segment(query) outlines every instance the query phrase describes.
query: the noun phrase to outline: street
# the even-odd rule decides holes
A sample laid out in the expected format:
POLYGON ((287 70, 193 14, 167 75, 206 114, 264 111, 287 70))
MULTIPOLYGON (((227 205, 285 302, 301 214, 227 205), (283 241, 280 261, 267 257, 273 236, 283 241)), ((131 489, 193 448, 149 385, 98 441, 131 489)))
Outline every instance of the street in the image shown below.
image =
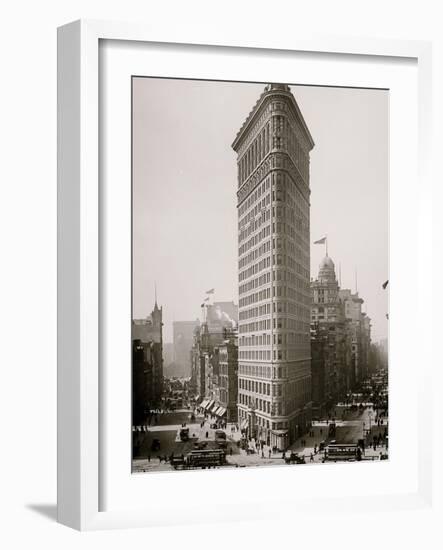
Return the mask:
MULTIPOLYGON (((133 431, 135 447, 133 466, 133 472, 160 471, 170 471, 174 468, 169 463, 169 456, 186 455, 196 448, 196 444, 204 444, 206 449, 216 449, 215 430, 211 425, 213 421, 195 413, 195 420, 190 424, 191 412, 188 408, 175 411, 159 413, 155 419, 141 431, 133 431), (189 441, 180 441, 179 432, 184 423, 189 429, 189 441), (152 442, 157 439, 161 447, 157 450, 152 450, 152 442)), ((365 450, 361 460, 379 460, 380 453, 387 454, 386 443, 378 444, 373 449, 373 437, 384 433, 388 423, 387 416, 380 420, 384 424, 377 426, 375 410, 368 404, 352 409, 343 405, 337 405, 334 409, 331 418, 313 422, 310 432, 293 443, 285 453, 287 457, 292 451, 305 458, 306 464, 323 463, 324 453, 319 451, 320 442, 326 444, 331 442, 328 433, 331 422, 335 422, 336 430, 334 441, 338 444, 357 443, 360 439, 365 439, 365 450)), ((239 444, 241 437, 240 432, 228 424, 224 430, 227 436, 226 466, 236 467, 280 465, 285 464, 282 452, 274 452, 266 445, 262 447, 253 439, 249 441, 247 450, 241 449, 239 444)))

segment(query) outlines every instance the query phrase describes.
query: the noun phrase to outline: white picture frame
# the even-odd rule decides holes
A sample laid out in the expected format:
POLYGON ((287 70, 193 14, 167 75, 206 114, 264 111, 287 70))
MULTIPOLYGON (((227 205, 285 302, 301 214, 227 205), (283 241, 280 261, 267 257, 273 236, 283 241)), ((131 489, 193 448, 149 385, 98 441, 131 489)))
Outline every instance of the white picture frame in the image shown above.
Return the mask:
MULTIPOLYGON (((101 110, 99 90, 100 70, 100 42, 107 41, 132 46, 140 43, 153 44, 196 45, 210 58, 212 53, 204 48, 229 49, 230 57, 254 51, 271 52, 283 56, 289 52, 336 56, 354 60, 389 59, 392 65, 405 59, 413 60, 417 67, 418 101, 415 105, 419 123, 410 125, 418 140, 418 183, 415 173, 411 176, 421 196, 417 228, 411 229, 415 250, 423 263, 430 262, 431 248, 421 245, 431 240, 431 185, 428 154, 431 137, 430 83, 431 75, 431 48, 430 43, 302 35, 278 39, 263 36, 225 39, 222 32, 212 38, 209 47, 203 29, 200 36, 188 36, 185 29, 172 35, 141 25, 114 22, 78 21, 60 28, 58 32, 58 367, 58 521, 76 529, 84 530, 183 523, 197 513, 200 521, 209 521, 204 505, 194 507, 190 516, 172 507, 166 516, 166 505, 140 507, 130 501, 127 491, 119 506, 103 509, 100 484, 109 483, 103 464, 103 451, 108 448, 103 440, 103 416, 107 411, 100 401, 105 399, 101 385, 103 361, 100 345, 103 318, 101 304, 106 299, 107 285, 100 285, 103 267, 102 233, 107 228, 99 220, 103 206, 100 173, 101 144, 99 123, 101 110)), ((423 387, 431 381, 430 359, 417 374, 416 389, 417 409, 412 409, 426 421, 412 424, 418 428, 416 455, 410 465, 417 474, 405 490, 384 494, 343 494, 335 501, 320 487, 311 499, 288 495, 287 502, 307 513, 332 505, 342 513, 353 508, 357 501, 363 508, 394 509, 431 507, 432 498, 432 471, 430 464, 432 406, 423 387)), ((242 516, 246 519, 273 517, 275 512, 265 511, 268 495, 253 494, 256 473, 248 472, 245 482, 252 494, 242 516)), ((414 303, 423 316, 427 314, 426 300, 429 290, 424 288, 425 275, 419 272, 413 280, 417 287, 414 303)), ((142 483, 158 488, 169 483, 166 476, 151 474, 142 483)), ((223 508, 222 519, 231 520, 238 518, 239 510, 233 502, 231 509, 223 508)), ((283 482, 288 470, 275 470, 270 474, 283 482)), ((237 473, 224 471, 216 483, 228 483, 228 477, 237 473)), ((403 291, 391 298, 391 310, 396 308, 392 300, 402 301, 403 291)), ((325 467, 320 486, 330 470, 325 467)), ((196 474, 184 474, 195 481, 196 474)), ((135 478, 131 486, 140 482, 135 478)))

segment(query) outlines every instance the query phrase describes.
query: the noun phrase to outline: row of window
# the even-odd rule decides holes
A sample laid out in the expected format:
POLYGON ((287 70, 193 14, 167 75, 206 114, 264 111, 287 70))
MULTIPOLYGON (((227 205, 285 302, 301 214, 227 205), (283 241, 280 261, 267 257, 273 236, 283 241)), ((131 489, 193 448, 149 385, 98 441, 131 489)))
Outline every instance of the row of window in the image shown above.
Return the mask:
MULTIPOLYGON (((248 223, 238 234, 238 242, 239 244, 250 236, 254 234, 262 225, 269 221, 271 216, 271 212, 270 208, 263 207, 261 210, 259 215, 248 223)), ((259 242, 259 236, 255 235, 251 240, 250 238, 249 249, 253 246, 259 242)), ((270 234, 270 229, 268 229, 266 233, 261 235, 262 239, 270 234)), ((246 250, 244 248, 243 252, 246 250)))
POLYGON ((281 384, 274 384, 272 385, 269 383, 248 379, 243 378, 239 378, 238 382, 238 386, 240 390, 246 390, 258 394, 270 396, 271 394, 271 385, 272 387, 272 396, 281 396, 282 394, 281 384))
MULTIPOLYGON (((268 318, 250 323, 239 323, 239 333, 255 332, 265 330, 269 330, 271 327, 271 319, 268 318)), ((259 307, 264 310, 265 315, 268 308, 270 313, 270 303, 259 307)))
MULTIPOLYGON (((261 225, 270 219, 270 211, 269 207, 266 211, 265 209, 260 216, 255 222, 253 221, 245 228, 239 233, 238 243, 240 243, 257 231, 261 225)), ((261 241, 270 235, 271 231, 270 222, 266 227, 262 228, 258 233, 253 235, 248 241, 239 246, 239 255, 241 255, 260 243, 261 241)))
POLYGON ((279 405, 281 407, 281 403, 274 403, 273 411, 271 407, 271 402, 263 399, 258 398, 249 394, 239 393, 238 396, 238 402, 241 404, 249 407, 254 406, 258 410, 267 414, 271 414, 271 409, 273 414, 279 415, 279 405))
POLYGON ((262 335, 241 336, 239 339, 239 347, 258 346, 271 345, 271 334, 260 334, 262 335))
POLYGON ((238 172, 239 186, 241 186, 248 177, 255 169, 268 153, 270 149, 270 122, 268 122, 250 145, 238 162, 238 172))
POLYGON ((300 304, 309 305, 311 302, 310 297, 303 294, 291 286, 284 284, 278 284, 271 287, 264 288, 264 289, 239 299, 239 307, 243 308, 255 303, 270 299, 272 297, 288 299, 300 304))
POLYGON ((251 203, 253 207, 247 213, 244 217, 240 217, 240 212, 238 213, 239 217, 239 221, 238 226, 239 234, 241 235, 244 228, 251 224, 252 221, 256 219, 259 214, 270 204, 270 193, 268 192, 263 198, 258 200, 255 204, 253 200, 251 203))
MULTIPOLYGON (((273 265, 286 265, 304 276, 309 280, 309 273, 307 269, 302 270, 302 265, 309 265, 309 257, 308 253, 304 253, 297 247, 287 239, 278 240, 279 242, 280 253, 277 249, 277 256, 273 256, 273 265), (282 240, 286 244, 283 246, 282 240)), ((267 242, 240 258, 238 264, 240 270, 270 251, 271 247, 270 241, 267 242)), ((256 273, 247 271, 247 275, 242 274, 239 278, 243 280, 256 273)), ((269 232, 269 225, 265 229, 268 236, 269 232)), ((275 224, 272 224, 274 233, 275 224)), ((275 239, 272 240, 275 244, 275 239)))
MULTIPOLYGON (((279 333, 274 333, 272 336, 272 343, 276 346, 297 346, 300 344, 307 344, 310 340, 310 333, 284 332, 279 333)), ((239 348, 261 346, 269 346, 271 343, 271 334, 259 334, 257 335, 253 334, 248 336, 241 336, 239 340, 239 348)))
POLYGON ((264 285, 265 284, 270 283, 271 277, 271 272, 269 271, 256 278, 251 280, 246 283, 239 286, 239 295, 243 294, 264 285))
POLYGON ((242 308, 250 305, 254 303, 260 302, 267 299, 270 299, 271 295, 271 288, 269 287, 264 289, 245 297, 239 299, 239 307, 242 308))
MULTIPOLYGON (((310 283, 295 272, 288 269, 283 269, 275 269, 266 273, 239 286, 239 293, 240 295, 255 289, 272 281, 290 283, 293 288, 311 300, 311 290, 310 283)), ((246 278, 247 270, 239 273, 239 278, 240 281, 246 278)))
MULTIPOLYGON (((273 329, 288 329, 294 331, 309 333, 310 328, 310 324, 299 319, 278 316, 272 319, 272 325, 273 329)), ((253 322, 245 323, 239 323, 239 333, 258 332, 264 330, 270 330, 271 326, 271 320, 270 318, 253 322)), ((270 304, 266 304, 266 309, 270 309, 270 304)))
MULTIPOLYGON (((310 317, 311 312, 310 307, 301 304, 286 300, 287 301, 276 301, 272 302, 271 308, 273 313, 285 313, 294 314, 298 319, 308 321, 310 317)), ((259 307, 254 307, 247 310, 239 311, 239 320, 241 321, 253 318, 259 317, 259 307)))
POLYGON ((245 224, 257 214, 252 211, 250 212, 243 218, 242 217, 248 210, 252 205, 256 203, 263 193, 270 189, 270 177, 267 177, 250 195, 242 204, 238 209, 239 223, 240 227, 245 224))
POLYGON ((271 360, 271 351, 269 350, 253 350, 251 351, 239 350, 239 359, 248 360, 254 360, 267 361, 271 360))
MULTIPOLYGON (((245 257, 243 261, 247 264, 261 256, 271 250, 271 240, 269 239, 245 257)), ((245 245, 242 245, 239 250, 239 257, 261 241, 264 238, 268 237, 270 234, 270 224, 264 228, 263 234, 257 239, 257 243, 252 244, 252 246, 246 247, 244 248, 245 245)), ((257 238, 260 235, 256 235, 257 238)), ((251 240, 256 240, 255 238, 251 240)))
POLYGON ((305 344, 300 344, 289 349, 274 349, 271 354, 271 350, 239 350, 239 359, 244 360, 275 360, 290 361, 298 359, 302 356, 310 355, 310 342, 305 344))
MULTIPOLYGON (((249 277, 257 274, 263 270, 270 267, 271 263, 271 257, 267 256, 258 262, 249 267, 245 272, 245 278, 249 278, 249 277)), ((239 269, 241 269, 247 265, 246 258, 239 261, 239 269)))

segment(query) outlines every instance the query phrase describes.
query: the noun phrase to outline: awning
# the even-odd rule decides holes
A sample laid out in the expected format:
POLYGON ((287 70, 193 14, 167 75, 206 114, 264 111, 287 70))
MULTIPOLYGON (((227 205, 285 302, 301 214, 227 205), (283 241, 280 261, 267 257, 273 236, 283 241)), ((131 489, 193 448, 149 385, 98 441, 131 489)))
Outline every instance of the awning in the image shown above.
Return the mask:
POLYGON ((203 400, 201 404, 199 406, 203 408, 207 408, 206 407, 208 403, 208 400, 203 400))
POLYGON ((212 413, 215 414, 215 412, 219 407, 219 405, 218 404, 214 402, 212 407, 211 410, 212 413))
POLYGON ((221 417, 225 415, 227 411, 225 407, 220 406, 216 411, 216 415, 221 417))
POLYGON ((288 434, 288 430, 271 430, 271 433, 278 436, 284 436, 288 434))
POLYGON ((242 429, 246 429, 248 426, 248 420, 247 418, 245 419, 241 422, 240 428, 242 429))
POLYGON ((211 408, 214 403, 214 401, 212 400, 208 400, 204 406, 205 409, 208 410, 211 408))

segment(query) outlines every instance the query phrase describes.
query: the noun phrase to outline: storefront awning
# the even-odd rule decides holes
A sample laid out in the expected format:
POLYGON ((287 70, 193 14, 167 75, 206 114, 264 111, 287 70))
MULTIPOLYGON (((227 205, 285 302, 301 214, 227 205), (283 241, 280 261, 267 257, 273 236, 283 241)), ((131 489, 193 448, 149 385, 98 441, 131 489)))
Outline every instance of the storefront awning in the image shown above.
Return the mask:
POLYGON ((216 415, 221 417, 225 415, 227 411, 225 407, 219 406, 215 413, 216 415))
POLYGON ((288 434, 288 430, 271 430, 271 433, 275 435, 282 436, 284 436, 288 434))
POLYGON ((213 406, 214 402, 213 400, 209 400, 205 403, 207 404, 203 407, 207 410, 208 410, 213 406))
POLYGON ((200 407, 205 408, 206 408, 207 404, 208 404, 208 400, 203 400, 201 404, 200 403, 200 407))

